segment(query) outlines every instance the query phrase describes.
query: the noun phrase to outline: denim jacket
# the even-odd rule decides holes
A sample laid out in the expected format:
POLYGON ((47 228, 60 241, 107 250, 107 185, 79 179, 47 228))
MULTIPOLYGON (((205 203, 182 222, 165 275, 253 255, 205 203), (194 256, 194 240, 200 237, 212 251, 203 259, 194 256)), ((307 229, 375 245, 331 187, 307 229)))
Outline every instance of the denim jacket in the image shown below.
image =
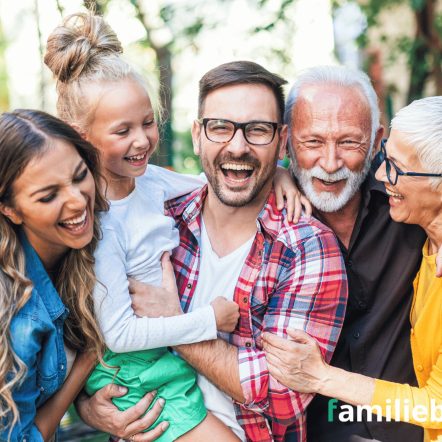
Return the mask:
MULTIPOLYGON (((23 232, 20 233, 20 240, 24 250, 26 262, 26 274, 33 284, 32 296, 13 318, 10 327, 10 333, 12 346, 17 356, 25 363, 27 370, 23 383, 13 391, 13 397, 20 413, 20 422, 14 426, 11 435, 11 442, 37 442, 44 441, 34 422, 37 408, 49 399, 63 384, 66 374, 66 358, 63 342, 63 323, 68 313, 45 269, 37 254, 30 244, 23 232)), ((0 433, 0 441, 7 440, 9 428, 0 433)))

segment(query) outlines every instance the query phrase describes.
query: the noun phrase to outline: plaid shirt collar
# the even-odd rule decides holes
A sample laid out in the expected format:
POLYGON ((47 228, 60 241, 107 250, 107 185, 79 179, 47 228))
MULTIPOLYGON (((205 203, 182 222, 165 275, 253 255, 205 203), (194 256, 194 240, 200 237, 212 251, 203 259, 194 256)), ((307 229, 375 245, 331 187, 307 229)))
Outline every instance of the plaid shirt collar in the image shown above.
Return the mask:
MULTIPOLYGON (((208 185, 206 185, 192 193, 173 209, 175 219, 181 217, 183 221, 187 224, 194 235, 198 236, 192 227, 201 214, 208 191, 208 185)), ((276 196, 272 187, 272 189, 264 206, 257 217, 258 230, 263 232, 264 236, 268 235, 272 241, 276 240, 282 226, 283 218, 281 211, 278 210, 276 204, 276 196)))

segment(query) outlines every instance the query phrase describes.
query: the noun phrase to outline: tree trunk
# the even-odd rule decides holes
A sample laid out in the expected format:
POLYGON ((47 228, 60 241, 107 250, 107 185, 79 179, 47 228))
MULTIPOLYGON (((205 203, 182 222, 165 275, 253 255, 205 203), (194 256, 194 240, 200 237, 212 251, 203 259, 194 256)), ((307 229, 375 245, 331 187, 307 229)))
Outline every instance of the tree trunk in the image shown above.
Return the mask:
POLYGON ((156 164, 166 167, 171 167, 172 165, 173 140, 172 119, 172 60, 171 53, 167 45, 160 48, 154 48, 156 53, 158 66, 159 66, 160 94, 160 102, 163 112, 163 119, 160 142, 154 160, 156 164))
POLYGON ((437 4, 436 0, 426 0, 420 9, 415 10, 416 32, 416 45, 415 56, 412 60, 411 69, 410 87, 408 97, 409 101, 423 96, 425 84, 428 79, 432 77, 434 81, 437 95, 442 95, 442 70, 441 66, 442 56, 442 38, 436 26, 436 18, 437 14, 436 9, 437 4))
POLYGON ((152 159, 154 163, 166 167, 172 167, 173 147, 172 112, 173 105, 172 100, 172 84, 173 80, 172 61, 172 55, 168 45, 160 46, 156 45, 152 40, 151 35, 151 31, 144 12, 139 1, 140 0, 132 0, 131 2, 135 9, 137 18, 145 29, 146 35, 146 41, 155 52, 160 74, 159 76, 160 88, 160 105, 162 109, 164 118, 163 127, 159 144, 156 155, 152 159))
POLYGON ((428 51, 428 47, 422 42, 418 36, 416 36, 412 51, 410 55, 410 80, 407 97, 407 104, 417 99, 422 98, 426 82, 430 74, 427 64, 428 51))

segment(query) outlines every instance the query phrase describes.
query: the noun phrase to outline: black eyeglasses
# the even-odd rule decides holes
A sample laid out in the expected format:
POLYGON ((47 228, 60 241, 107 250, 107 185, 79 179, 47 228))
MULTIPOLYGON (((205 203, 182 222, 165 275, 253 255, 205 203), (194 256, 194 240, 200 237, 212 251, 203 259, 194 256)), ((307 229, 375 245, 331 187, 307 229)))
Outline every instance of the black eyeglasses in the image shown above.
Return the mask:
POLYGON ((242 130, 245 140, 252 145, 265 145, 269 144, 273 141, 276 132, 280 127, 281 125, 275 122, 257 121, 253 121, 242 123, 231 121, 226 119, 210 118, 203 118, 197 120, 200 125, 201 123, 204 127, 205 134, 208 140, 218 143, 226 143, 232 140, 238 129, 242 130))
POLYGON ((397 184, 398 178, 400 176, 428 177, 442 177, 442 174, 423 173, 417 172, 405 172, 400 169, 394 162, 387 157, 385 146, 387 139, 383 139, 381 142, 380 155, 380 165, 385 160, 387 178, 389 182, 393 186, 397 184))

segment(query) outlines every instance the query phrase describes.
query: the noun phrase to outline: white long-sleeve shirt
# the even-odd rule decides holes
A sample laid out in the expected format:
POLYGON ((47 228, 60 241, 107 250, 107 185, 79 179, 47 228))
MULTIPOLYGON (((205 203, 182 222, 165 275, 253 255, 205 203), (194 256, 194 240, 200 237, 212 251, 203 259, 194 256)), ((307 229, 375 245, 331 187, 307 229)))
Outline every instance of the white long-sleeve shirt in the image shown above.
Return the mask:
POLYGON ((95 269, 98 281, 94 291, 95 310, 106 344, 110 350, 119 353, 198 342, 217 338, 216 322, 213 308, 209 305, 180 316, 155 318, 137 317, 132 310, 127 277, 153 285, 161 286, 162 274, 160 259, 165 251, 170 251, 179 244, 179 234, 174 225, 174 220, 164 215, 164 201, 188 193, 205 184, 205 179, 201 176, 182 175, 149 164, 146 174, 136 179, 135 190, 124 199, 110 202, 110 209, 102 218, 103 237, 98 246, 95 255, 96 260, 95 269))

